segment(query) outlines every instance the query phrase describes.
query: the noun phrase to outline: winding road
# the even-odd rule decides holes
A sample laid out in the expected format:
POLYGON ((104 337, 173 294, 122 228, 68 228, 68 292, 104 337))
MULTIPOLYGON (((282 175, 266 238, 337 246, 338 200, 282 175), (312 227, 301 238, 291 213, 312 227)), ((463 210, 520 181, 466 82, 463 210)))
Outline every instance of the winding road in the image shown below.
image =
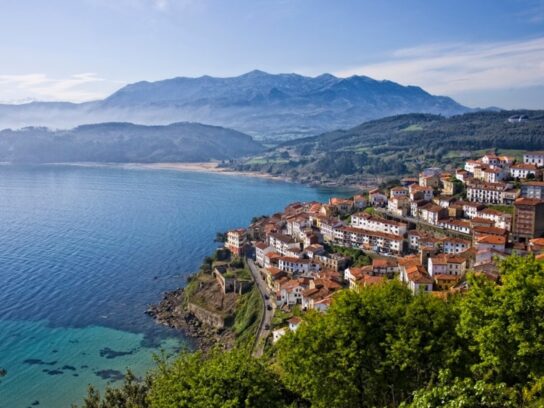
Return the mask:
POLYGON ((264 313, 259 327, 253 352, 253 356, 259 357, 263 354, 266 337, 270 335, 270 330, 272 319, 274 313, 273 309, 268 311, 267 305, 272 303, 265 298, 269 294, 268 287, 261 275, 259 269, 255 264, 253 260, 248 258, 247 263, 251 272, 256 285, 261 295, 263 302, 264 313))

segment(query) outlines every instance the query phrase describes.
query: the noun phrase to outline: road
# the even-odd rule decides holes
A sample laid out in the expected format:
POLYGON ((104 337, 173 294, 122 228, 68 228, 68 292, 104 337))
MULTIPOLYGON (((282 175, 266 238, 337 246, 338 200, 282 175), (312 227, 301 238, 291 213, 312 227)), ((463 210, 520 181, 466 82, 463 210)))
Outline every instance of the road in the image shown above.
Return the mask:
POLYGON ((264 313, 263 318, 259 327, 253 352, 253 356, 259 357, 263 354, 265 341, 266 337, 270 335, 270 329, 266 329, 265 327, 271 327, 271 324, 274 311, 267 309, 267 305, 271 302, 264 297, 269 294, 268 287, 261 275, 259 269, 255 264, 253 260, 248 258, 247 263, 252 274, 263 301, 264 313))

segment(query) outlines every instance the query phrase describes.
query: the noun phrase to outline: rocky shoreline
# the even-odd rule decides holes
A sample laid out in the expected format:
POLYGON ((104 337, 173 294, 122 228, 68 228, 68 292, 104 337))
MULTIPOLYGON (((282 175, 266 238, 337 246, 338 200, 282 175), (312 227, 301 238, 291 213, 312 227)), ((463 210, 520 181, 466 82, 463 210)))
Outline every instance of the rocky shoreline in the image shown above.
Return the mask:
POLYGON ((217 346, 227 349, 234 345, 234 333, 227 329, 220 330, 204 324, 197 319, 184 305, 184 289, 182 288, 165 293, 162 300, 157 304, 149 306, 146 312, 149 316, 153 317, 156 323, 167 326, 174 329, 182 331, 184 335, 194 340, 198 349, 205 352, 217 346))

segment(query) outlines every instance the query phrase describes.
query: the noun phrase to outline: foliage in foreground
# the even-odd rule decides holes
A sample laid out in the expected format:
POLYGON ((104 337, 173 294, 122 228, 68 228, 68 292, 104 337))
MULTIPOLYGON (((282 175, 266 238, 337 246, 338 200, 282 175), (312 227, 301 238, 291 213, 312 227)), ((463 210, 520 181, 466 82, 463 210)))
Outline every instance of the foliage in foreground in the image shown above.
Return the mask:
POLYGON ((216 351, 207 356, 200 353, 184 353, 173 363, 160 362, 149 380, 137 386, 131 380, 118 391, 107 390, 102 403, 96 393, 90 395, 85 403, 85 408, 284 407, 401 407, 405 408, 442 407, 460 408, 529 407, 544 407, 544 268, 534 257, 510 257, 501 265, 502 283, 498 285, 478 276, 469 276, 470 292, 444 301, 426 294, 414 296, 397 281, 354 291, 340 292, 327 314, 307 313, 303 323, 295 333, 287 334, 276 346, 269 360, 250 358, 247 350, 238 349, 228 352, 216 351))

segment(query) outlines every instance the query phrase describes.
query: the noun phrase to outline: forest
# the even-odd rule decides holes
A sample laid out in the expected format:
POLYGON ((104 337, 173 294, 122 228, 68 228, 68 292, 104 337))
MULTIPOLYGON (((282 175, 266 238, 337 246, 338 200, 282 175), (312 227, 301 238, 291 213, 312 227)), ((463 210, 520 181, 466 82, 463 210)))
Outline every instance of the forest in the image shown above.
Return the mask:
POLYGON ((451 170, 461 165, 466 159, 479 157, 489 150, 510 155, 519 160, 522 156, 523 151, 544 149, 544 111, 481 111, 448 117, 428 114, 410 114, 394 116, 368 122, 347 130, 338 130, 281 144, 270 149, 266 153, 255 155, 249 158, 229 162, 227 166, 244 171, 257 171, 289 177, 297 181, 313 183, 332 182, 343 184, 355 184, 363 181, 417 174, 424 167, 439 166, 451 170), (512 117, 523 118, 512 121, 512 117))

